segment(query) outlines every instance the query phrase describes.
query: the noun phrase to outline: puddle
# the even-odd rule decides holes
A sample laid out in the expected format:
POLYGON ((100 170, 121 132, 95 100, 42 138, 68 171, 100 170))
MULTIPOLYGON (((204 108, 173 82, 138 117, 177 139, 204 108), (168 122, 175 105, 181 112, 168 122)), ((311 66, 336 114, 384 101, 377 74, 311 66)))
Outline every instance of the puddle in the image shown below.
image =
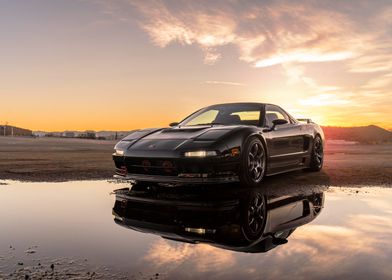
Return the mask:
POLYGON ((190 279, 211 278, 237 279, 241 277, 249 279, 357 279, 392 279, 392 269, 389 264, 392 254, 392 189, 372 187, 352 188, 311 188, 304 193, 294 189, 286 189, 280 194, 268 189, 246 190, 235 188, 176 189, 156 190, 134 189, 110 194, 113 190, 128 187, 127 183, 115 184, 104 181, 91 181, 56 183, 23 183, 5 180, 0 190, 0 279, 25 279, 26 275, 31 278, 103 279, 112 278, 137 279, 190 279))

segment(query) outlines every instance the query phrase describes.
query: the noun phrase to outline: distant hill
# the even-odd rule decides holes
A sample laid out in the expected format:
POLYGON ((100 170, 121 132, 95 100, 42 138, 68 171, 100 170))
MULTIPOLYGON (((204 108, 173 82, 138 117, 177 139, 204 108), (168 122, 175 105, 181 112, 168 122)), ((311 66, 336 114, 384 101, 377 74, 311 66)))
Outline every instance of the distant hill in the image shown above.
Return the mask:
POLYGON ((362 143, 366 143, 370 144, 377 143, 392 143, 392 132, 384 129, 380 127, 373 125, 368 126, 354 127, 336 127, 328 126, 322 127, 325 135, 325 138, 331 140, 339 140, 354 141, 362 143))
POLYGON ((28 129, 18 127, 10 125, 1 125, 0 128, 0 136, 32 136, 32 131, 28 129))

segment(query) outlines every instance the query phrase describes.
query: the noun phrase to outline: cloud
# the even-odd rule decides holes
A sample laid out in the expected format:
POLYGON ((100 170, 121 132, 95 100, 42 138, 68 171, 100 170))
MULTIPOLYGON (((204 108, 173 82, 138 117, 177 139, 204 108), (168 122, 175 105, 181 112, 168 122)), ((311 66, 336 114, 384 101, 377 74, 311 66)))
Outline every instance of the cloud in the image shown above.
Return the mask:
POLYGON ((300 99, 299 102, 301 105, 310 106, 340 106, 349 104, 350 102, 349 100, 340 98, 338 95, 334 94, 322 94, 315 96, 305 99, 300 99))
POLYGON ((154 44, 161 47, 164 47, 171 43, 177 42, 182 45, 189 45, 196 44, 204 51, 204 62, 208 64, 212 64, 221 58, 221 54, 217 51, 217 47, 226 45, 234 41, 236 24, 235 19, 226 16, 227 14, 217 11, 212 14, 208 14, 203 11, 197 11, 191 8, 182 10, 173 11, 162 1, 137 1, 132 2, 145 18, 140 23, 141 27, 149 34, 154 44))
POLYGON ((150 249, 144 257, 144 260, 148 261, 155 266, 159 268, 163 266, 172 268, 173 269, 178 266, 183 265, 187 262, 189 262, 193 268, 200 272, 212 271, 235 265, 235 258, 232 252, 224 250, 220 250, 205 244, 192 245, 184 243, 172 242, 161 239, 154 243, 150 249))
POLYGON ((190 244, 185 244, 181 243, 175 244, 171 244, 164 240, 160 239, 160 240, 154 243, 151 248, 148 252, 144 259, 148 261, 152 261, 157 266, 161 266, 169 264, 178 265, 185 261, 192 253, 192 249, 190 244))
POLYGON ((373 89, 384 88, 392 84, 391 72, 390 74, 381 75, 375 78, 368 80, 362 87, 362 88, 367 89, 373 89))
POLYGON ((346 60, 356 55, 360 45, 357 39, 345 36, 354 30, 350 20, 338 12, 327 10, 321 10, 311 5, 286 3, 280 2, 269 4, 258 3, 253 5, 235 1, 221 5, 211 5, 189 2, 182 2, 178 5, 172 6, 163 1, 132 1, 133 5, 140 11, 143 17, 139 22, 141 26, 149 35, 154 44, 162 48, 173 43, 178 43, 182 45, 196 45, 203 51, 205 64, 213 64, 223 56, 219 51, 221 46, 233 45, 238 49, 239 59, 250 63, 256 67, 265 67, 288 62, 298 62, 303 63, 346 60))
MULTIPOLYGON (((214 1, 122 0, 118 0, 132 7, 133 19, 148 35, 152 43, 161 49, 173 45, 180 47, 194 47, 200 50, 205 64, 214 65, 223 59, 248 64, 250 68, 259 68, 265 71, 271 67, 283 74, 282 85, 274 82, 274 90, 291 93, 290 97, 284 100, 282 106, 292 107, 308 116, 324 114, 319 120, 333 122, 340 125, 347 121, 350 115, 356 115, 358 122, 363 117, 367 123, 380 124, 379 117, 369 116, 375 109, 387 112, 390 106, 392 63, 392 3, 379 1, 375 5, 367 1, 356 1, 349 3, 342 1, 332 4, 312 0, 296 1, 234 1, 218 0, 214 1), (346 110, 334 110, 344 106, 346 110)), ((240 86, 240 83, 212 79, 205 84, 240 86)), ((262 79, 273 74, 266 74, 262 79)))
POLYGON ((274 56, 270 58, 260 60, 255 63, 255 67, 265 67, 272 66, 278 64, 296 62, 302 63, 313 62, 319 62, 334 61, 345 60, 355 55, 350 52, 338 52, 328 53, 316 52, 312 53, 308 51, 304 50, 299 52, 289 52, 285 54, 280 55, 280 54, 274 56))
POLYGON ((245 84, 236 82, 224 81, 209 81, 211 80, 203 82, 206 84, 215 85, 220 85, 237 86, 246 86, 245 84))

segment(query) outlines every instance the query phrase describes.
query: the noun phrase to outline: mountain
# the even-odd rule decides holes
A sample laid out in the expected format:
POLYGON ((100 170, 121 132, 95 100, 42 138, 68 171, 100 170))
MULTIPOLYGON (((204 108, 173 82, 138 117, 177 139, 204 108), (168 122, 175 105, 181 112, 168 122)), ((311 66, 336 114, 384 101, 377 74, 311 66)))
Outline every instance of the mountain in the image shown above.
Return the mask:
POLYGON ((366 143, 370 144, 377 143, 392 143, 392 132, 384 129, 375 125, 368 125, 370 126, 352 127, 338 127, 328 126, 322 127, 325 135, 325 138, 331 140, 339 140, 354 141, 362 143, 366 143))

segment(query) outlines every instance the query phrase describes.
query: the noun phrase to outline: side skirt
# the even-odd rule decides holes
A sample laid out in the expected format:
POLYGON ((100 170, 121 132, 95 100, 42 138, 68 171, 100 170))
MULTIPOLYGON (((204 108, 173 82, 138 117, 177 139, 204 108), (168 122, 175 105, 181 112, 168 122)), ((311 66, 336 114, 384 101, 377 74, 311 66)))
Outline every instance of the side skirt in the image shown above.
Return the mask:
POLYGON ((300 170, 308 168, 308 167, 304 165, 305 166, 299 166, 297 167, 284 170, 272 173, 267 172, 266 175, 267 176, 271 176, 284 173, 300 170))

